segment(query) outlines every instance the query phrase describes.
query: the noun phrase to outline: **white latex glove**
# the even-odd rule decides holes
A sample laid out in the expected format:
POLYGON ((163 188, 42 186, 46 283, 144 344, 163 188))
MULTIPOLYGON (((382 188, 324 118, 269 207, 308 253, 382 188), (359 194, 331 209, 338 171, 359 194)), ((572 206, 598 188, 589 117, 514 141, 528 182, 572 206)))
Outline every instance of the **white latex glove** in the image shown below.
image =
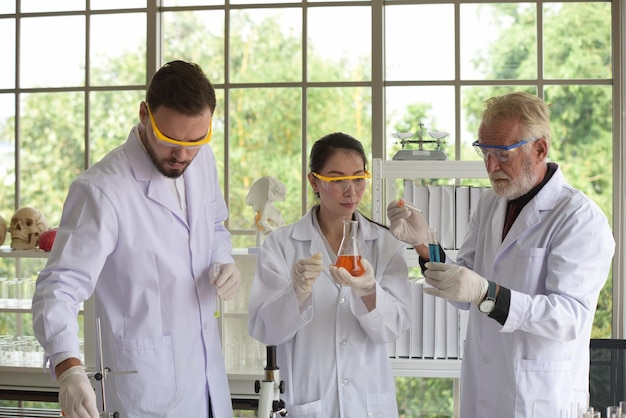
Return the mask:
POLYGON ((373 294, 376 290, 376 282, 373 269, 370 263, 365 259, 361 259, 361 263, 365 271, 364 275, 357 276, 353 276, 343 267, 338 268, 334 265, 329 265, 329 271, 331 276, 335 281, 337 283, 343 286, 348 286, 352 288, 352 291, 355 297, 361 297, 373 294))
POLYGON ((58 378, 59 386, 59 402, 65 418, 99 418, 99 413, 96 402, 95 392, 87 376, 83 366, 77 365, 68 369, 58 378))
POLYGON ((428 224, 421 213, 404 206, 399 205, 399 201, 392 201, 387 208, 387 215, 390 221, 389 229, 394 237, 415 247, 427 243, 428 239, 428 224))
POLYGON ((488 281, 484 278, 468 268, 452 264, 429 262, 425 264, 426 269, 424 272, 425 282, 433 287, 424 287, 423 292, 432 295, 451 300, 462 302, 471 302, 478 305, 484 300, 488 290, 488 281))
POLYGON ((312 292, 312 288, 319 275, 324 269, 322 262, 322 253, 315 253, 310 257, 298 260, 294 264, 292 270, 292 280, 299 306, 312 292))
POLYGON ((240 273, 235 264, 229 263, 221 264, 218 277, 215 274, 214 262, 210 267, 210 283, 217 287, 217 295, 223 300, 231 300, 238 294, 240 287, 240 273))

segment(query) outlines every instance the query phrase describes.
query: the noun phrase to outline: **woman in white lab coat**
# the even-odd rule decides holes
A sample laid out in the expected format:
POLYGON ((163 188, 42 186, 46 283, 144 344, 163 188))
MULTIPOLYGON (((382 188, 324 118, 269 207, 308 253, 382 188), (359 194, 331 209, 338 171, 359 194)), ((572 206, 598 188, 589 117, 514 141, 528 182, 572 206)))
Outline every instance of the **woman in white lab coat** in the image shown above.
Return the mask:
POLYGON ((366 156, 359 141, 343 133, 333 133, 318 140, 312 147, 308 179, 320 202, 296 223, 278 229, 267 237, 258 255, 256 272, 249 301, 249 334, 264 344, 277 346, 277 365, 285 385, 284 399, 289 416, 301 418, 398 417, 397 405, 387 346, 409 327, 409 297, 408 270, 403 254, 404 245, 395 239, 386 228, 372 222, 357 211, 369 179, 366 156), (345 269, 333 267, 342 236, 343 220, 358 220, 358 243, 366 274, 354 278, 345 269))

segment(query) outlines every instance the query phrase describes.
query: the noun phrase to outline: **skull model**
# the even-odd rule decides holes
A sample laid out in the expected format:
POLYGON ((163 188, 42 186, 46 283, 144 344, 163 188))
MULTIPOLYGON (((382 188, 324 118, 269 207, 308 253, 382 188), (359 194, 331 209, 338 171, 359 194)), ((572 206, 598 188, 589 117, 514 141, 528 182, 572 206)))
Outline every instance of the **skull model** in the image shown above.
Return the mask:
POLYGON ((4 242, 6 237, 7 231, 7 224, 5 219, 1 216, 0 217, 0 246, 3 245, 4 242))
POLYGON ((8 230, 11 235, 11 248, 18 250, 25 250, 37 248, 40 235, 44 232, 48 230, 48 224, 46 219, 40 211, 30 207, 22 207, 12 217, 8 230))

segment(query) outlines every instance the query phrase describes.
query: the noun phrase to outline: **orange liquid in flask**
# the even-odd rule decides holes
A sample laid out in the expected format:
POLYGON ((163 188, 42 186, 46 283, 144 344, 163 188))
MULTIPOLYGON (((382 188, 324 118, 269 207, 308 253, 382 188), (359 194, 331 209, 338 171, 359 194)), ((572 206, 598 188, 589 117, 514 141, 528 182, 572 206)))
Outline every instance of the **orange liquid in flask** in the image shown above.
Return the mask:
POLYGON ((364 275, 365 271, 361 263, 361 255, 341 255, 337 257, 335 264, 337 268, 343 267, 353 276, 359 276, 364 275))

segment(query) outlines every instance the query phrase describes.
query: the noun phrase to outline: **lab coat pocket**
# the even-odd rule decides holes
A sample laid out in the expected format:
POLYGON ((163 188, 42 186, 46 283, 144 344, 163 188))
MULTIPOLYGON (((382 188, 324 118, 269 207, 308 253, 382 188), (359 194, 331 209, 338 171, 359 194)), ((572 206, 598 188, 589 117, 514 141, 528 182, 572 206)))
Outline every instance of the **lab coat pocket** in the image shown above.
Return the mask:
POLYGON ((320 399, 306 404, 294 405, 286 405, 287 412, 290 417, 305 418, 328 418, 325 412, 324 407, 320 399))
POLYGON ((521 359, 517 361, 515 415, 517 417, 552 417, 559 416, 560 411, 569 408, 571 401, 572 361, 531 360, 521 359))
POLYGON ((148 339, 127 339, 115 338, 113 344, 113 358, 115 363, 114 370, 123 371, 133 371, 133 373, 119 374, 115 376, 115 382, 119 398, 121 402, 134 408, 140 408, 146 410, 157 410, 173 402, 176 392, 176 378, 172 342, 170 336, 148 339))
POLYGON ((385 393, 367 394, 367 417, 378 418, 386 418, 390 417, 394 418, 398 418, 397 405, 397 401, 393 392, 383 392, 385 393))
POLYGON ((512 273, 510 276, 511 283, 501 283, 505 286, 514 284, 514 288, 519 291, 531 294, 535 294, 541 290, 537 287, 543 282, 539 279, 546 276, 548 249, 539 247, 524 247, 519 249, 519 253, 514 263, 514 268, 511 269, 512 273))

